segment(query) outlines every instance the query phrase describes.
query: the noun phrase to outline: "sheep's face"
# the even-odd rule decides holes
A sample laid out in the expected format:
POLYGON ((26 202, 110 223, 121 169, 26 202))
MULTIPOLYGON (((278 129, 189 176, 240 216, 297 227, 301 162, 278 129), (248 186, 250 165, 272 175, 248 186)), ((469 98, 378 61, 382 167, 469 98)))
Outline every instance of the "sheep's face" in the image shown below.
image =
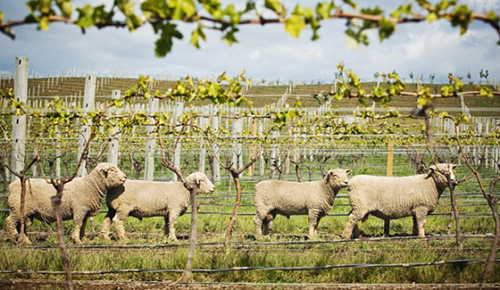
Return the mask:
POLYGON ((196 189, 198 194, 210 194, 214 192, 215 188, 213 184, 204 173, 198 172, 197 172, 190 175, 186 178, 187 181, 193 185, 196 189))
POLYGON ((346 176, 350 173, 350 169, 333 169, 335 170, 330 170, 327 174, 326 179, 329 184, 334 188, 338 189, 347 187, 348 185, 348 176, 346 176))
POLYGON ((121 171, 117 166, 111 163, 101 163, 94 169, 104 178, 107 188, 112 188, 120 186, 124 184, 126 180, 126 174, 121 171))
POLYGON ((454 164, 448 163, 443 163, 439 164, 433 165, 429 167, 429 175, 432 175, 436 183, 442 184, 446 186, 447 188, 448 184, 448 178, 449 178, 451 185, 454 186, 458 184, 458 182, 455 176, 453 170, 459 166, 454 164))

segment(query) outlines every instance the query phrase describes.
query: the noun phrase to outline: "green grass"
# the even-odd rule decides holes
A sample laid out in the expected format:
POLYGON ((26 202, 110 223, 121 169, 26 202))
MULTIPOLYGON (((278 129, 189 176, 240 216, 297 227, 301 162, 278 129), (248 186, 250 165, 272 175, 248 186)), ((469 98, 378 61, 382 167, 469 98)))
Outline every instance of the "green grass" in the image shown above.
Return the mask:
MULTIPOLYGON (((464 251, 458 251, 454 239, 404 240, 296 245, 232 245, 226 249, 222 246, 197 246, 194 268, 277 267, 321 266, 339 264, 383 264, 427 262, 471 258, 486 258, 492 239, 473 238, 464 240, 464 251)), ((326 270, 296 271, 248 271, 202 274, 195 274, 193 280, 200 282, 232 282, 283 283, 287 282, 338 283, 474 283, 480 282, 483 263, 431 266, 410 268, 341 268, 326 270)), ((123 269, 183 269, 187 254, 187 246, 173 248, 94 249, 69 248, 73 271, 89 271, 123 269)), ((100 230, 104 214, 98 214, 87 226, 88 235, 84 240, 84 244, 135 245, 172 243, 163 237, 164 220, 160 217, 142 219, 128 218, 124 224, 130 239, 126 242, 102 240, 95 235, 100 230)), ((3 240, 0 244, 0 270, 41 270, 62 271, 58 249, 21 248, 3 240)), ((282 242, 307 240, 307 216, 293 216, 289 219, 278 215, 275 220, 272 235, 263 238, 258 242, 282 242)), ((200 214, 198 224, 199 243, 222 242, 230 215, 200 214)), ((462 234, 485 234, 494 232, 492 217, 469 216, 462 213, 490 212, 488 206, 480 205, 472 207, 460 207, 462 234)), ((225 181, 218 184, 212 200, 200 196, 200 202, 222 204, 226 206, 201 205, 200 212, 231 212, 236 197, 224 197, 223 194, 235 194, 234 188, 225 181)), ((253 220, 254 206, 241 206, 238 212, 250 214, 238 216, 232 238, 233 242, 255 242, 253 220)), ((181 274, 129 273, 100 275, 77 276, 78 279, 133 280, 177 280, 181 274)), ((320 240, 340 240, 339 236, 345 226, 346 216, 328 216, 321 220, 318 231, 320 240)), ((35 220, 30 230, 35 245, 58 245, 54 225, 47 225, 35 220)), ((386 156, 366 154, 364 167, 353 168, 352 176, 359 174, 385 175, 386 156)), ((426 233, 431 236, 448 234, 449 215, 427 216, 426 233)), ((405 236, 412 234, 412 218, 404 218, 391 221, 391 236, 405 236)), ((381 237, 383 232, 383 221, 371 216, 367 222, 360 224, 360 228, 370 237, 381 237)), ((187 243, 190 227, 190 214, 179 218, 176 231, 181 243, 187 243)), ((337 196, 331 214, 347 214, 350 210, 347 199, 345 189, 337 196)), ((414 175, 404 155, 395 155, 395 175, 414 175)), ((245 175, 242 179, 243 192, 253 192, 255 183, 269 178, 267 173, 262 177, 249 177, 245 175)), ((475 179, 457 186, 457 193, 479 193, 475 179)), ((458 204, 485 204, 484 198, 459 195, 458 204)), ((445 194, 441 199, 436 213, 446 213, 450 211, 449 196, 445 194)), ((48 278, 37 274, 0 275, 3 278, 48 278)), ((66 241, 70 246, 69 235, 72 228, 72 220, 64 223, 66 241)), ((500 282, 500 268, 498 264, 490 278, 490 282, 500 282)), ((242 205, 253 205, 253 194, 243 194, 242 205)), ((460 166, 456 174, 461 177, 467 173, 465 166, 460 166)), ((0 228, 4 228, 6 213, 0 213, 0 228)), ((321 178, 318 167, 315 167, 313 181, 321 178)), ((490 169, 480 171, 485 176, 494 176, 490 169)), ((328 167, 339 167, 337 159, 329 163, 328 167)), ((1 207, 6 209, 6 199, 1 199, 1 207)), ((305 168, 302 174, 304 182, 308 179, 305 168)), ((295 175, 289 174, 286 179, 295 181, 295 175)), ((63 279, 62 275, 53 275, 53 279, 63 279)), ((451 230, 454 234, 454 224, 451 230)))

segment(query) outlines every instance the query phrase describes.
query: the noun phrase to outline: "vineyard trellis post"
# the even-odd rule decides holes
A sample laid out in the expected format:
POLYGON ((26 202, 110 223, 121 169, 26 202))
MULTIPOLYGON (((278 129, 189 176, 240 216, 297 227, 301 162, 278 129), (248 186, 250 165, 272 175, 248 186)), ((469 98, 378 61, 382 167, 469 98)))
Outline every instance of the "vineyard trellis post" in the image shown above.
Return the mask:
MULTIPOLYGON (((200 143, 200 147, 199 166, 199 171, 201 172, 205 172, 205 167, 206 161, 205 163, 206 156, 205 139, 201 137, 200 143)), ((200 129, 201 127, 204 131, 208 125, 208 118, 205 116, 208 116, 209 112, 209 107, 207 106, 203 106, 202 111, 202 116, 200 119, 200 129)))
MULTIPOLYGON (((145 170, 145 174, 144 179, 150 181, 154 179, 155 160, 156 138, 154 131, 155 131, 155 127, 151 125, 147 126, 148 138, 146 142, 146 147, 145 170)), ((158 111, 159 105, 159 99, 154 98, 150 98, 148 104, 147 109, 148 115, 152 115, 158 111)), ((150 118, 149 122, 153 123, 155 122, 154 118, 150 118)))
MULTIPOLYGON (((18 116, 13 116, 12 121, 12 168, 14 172, 21 172, 24 168, 25 155, 26 137, 26 126, 27 116, 23 114, 18 116)), ((16 57, 15 62, 14 92, 17 101, 27 103, 28 76, 29 68, 29 59, 26 57, 16 57)), ((15 180, 16 176, 12 173, 12 180, 15 180)))
MULTIPOLYGON (((85 87, 83 105, 82 112, 84 117, 88 114, 86 113, 93 111, 95 106, 95 101, 96 79, 96 75, 92 74, 88 74, 85 79, 85 87)), ((79 139, 79 145, 78 152, 82 152, 85 147, 86 142, 90 137, 90 133, 91 122, 89 119, 88 123, 82 125, 80 138, 79 139)), ((79 171, 78 175, 82 176, 87 175, 85 163, 85 157, 79 171)), ((88 155, 88 152, 85 153, 88 155)), ((90 148, 86 149, 89 150, 90 148)))
MULTIPOLYGON (((118 132, 118 128, 115 126, 113 129, 111 139, 109 144, 108 161, 110 163, 114 163, 112 164, 118 165, 119 142, 121 136, 118 132)), ((121 95, 121 91, 119 90, 112 90, 112 100, 116 100, 120 99, 121 95)), ((119 110, 115 107, 113 107, 109 109, 109 115, 113 115, 117 114, 119 110)))
MULTIPOLYGON (((213 174, 214 174, 213 178, 214 182, 219 182, 221 181, 220 170, 220 165, 218 161, 219 157, 220 149, 217 143, 213 141, 213 147, 214 155, 215 155, 212 162, 213 162, 213 174)), ((219 118, 218 114, 219 110, 217 106, 214 106, 212 110, 212 128, 214 133, 217 134, 219 129, 219 118)))
POLYGON ((393 170, 394 152, 394 140, 389 140, 388 145, 387 165, 387 176, 392 176, 393 174, 393 170))
MULTIPOLYGON (((259 155, 259 160, 260 168, 259 175, 262 177, 265 173, 265 165, 263 153, 262 151, 259 155)), ((260 122, 258 124, 258 129, 257 133, 260 138, 263 134, 263 124, 264 123, 260 122)), ((260 147, 263 145, 259 145, 260 147)))
MULTIPOLYGON (((179 101, 175 103, 174 107, 173 120, 173 124, 182 123, 182 120, 179 120, 179 118, 182 118, 184 107, 184 103, 179 101)), ((181 169, 181 157, 182 139, 180 136, 174 152, 173 161, 173 165, 177 168, 181 169)), ((173 179, 174 181, 178 181, 178 175, 174 171, 173 175, 173 179)), ((177 127, 177 131, 181 130, 177 127)))

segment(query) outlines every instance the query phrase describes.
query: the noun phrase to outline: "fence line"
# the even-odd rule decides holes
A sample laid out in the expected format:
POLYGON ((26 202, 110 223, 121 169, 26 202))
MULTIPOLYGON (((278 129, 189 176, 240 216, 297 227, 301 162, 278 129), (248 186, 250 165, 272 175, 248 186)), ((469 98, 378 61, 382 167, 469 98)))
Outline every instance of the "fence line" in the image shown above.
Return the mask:
MULTIPOLYGON (((192 273, 216 273, 242 271, 252 271, 256 270, 263 271, 300 271, 325 270, 339 268, 372 268, 376 267, 405 268, 451 264, 485 263, 487 259, 461 259, 457 260, 447 260, 428 262, 406 263, 380 264, 339 264, 320 266, 285 267, 239 267, 215 269, 193 269, 192 273)), ((119 270, 84 271, 72 271, 72 275, 80 276, 85 275, 123 274, 126 273, 181 273, 185 270, 179 269, 121 269, 119 270)), ((42 275, 64 275, 65 271, 35 271, 13 270, 1 270, 0 274, 33 275, 37 274, 42 275)), ((495 263, 500 262, 500 260, 496 258, 495 263)))

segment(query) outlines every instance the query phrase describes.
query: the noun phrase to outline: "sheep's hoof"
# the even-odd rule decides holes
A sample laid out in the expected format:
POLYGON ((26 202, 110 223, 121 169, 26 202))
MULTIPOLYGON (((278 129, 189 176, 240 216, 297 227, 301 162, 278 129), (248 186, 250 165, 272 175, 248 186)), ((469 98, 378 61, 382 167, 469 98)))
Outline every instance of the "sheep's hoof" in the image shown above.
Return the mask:
POLYGON ((19 235, 18 239, 18 243, 24 245, 30 245, 32 244, 29 238, 25 235, 19 235))

